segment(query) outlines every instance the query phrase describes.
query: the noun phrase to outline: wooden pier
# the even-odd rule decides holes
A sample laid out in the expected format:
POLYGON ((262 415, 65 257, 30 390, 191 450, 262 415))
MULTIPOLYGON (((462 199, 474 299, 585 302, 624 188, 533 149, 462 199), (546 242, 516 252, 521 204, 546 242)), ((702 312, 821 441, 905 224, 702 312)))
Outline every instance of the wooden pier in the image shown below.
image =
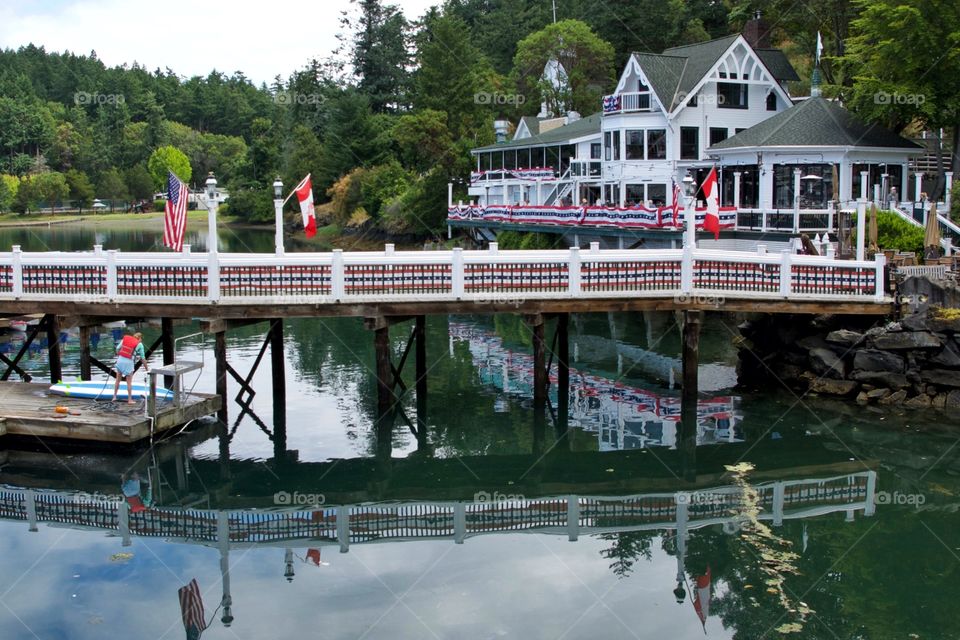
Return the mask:
MULTIPOLYGON (((201 318, 201 330, 214 336, 216 397, 195 396, 184 408, 157 416, 157 432, 213 412, 226 424, 228 383, 231 378, 241 386, 236 401, 246 414, 255 393, 250 381, 266 352, 270 348, 277 443, 285 439, 284 319, 298 317, 362 317, 374 340, 379 414, 391 413, 407 390, 400 378, 408 356, 413 350, 416 381, 418 440, 425 437, 427 378, 425 327, 429 315, 510 313, 522 315, 533 336, 535 418, 546 408, 551 366, 556 361, 558 382, 568 380, 567 328, 570 313, 660 310, 684 313, 684 387, 688 405, 696 399, 699 331, 703 311, 736 312, 885 315, 894 309, 885 284, 885 262, 882 254, 872 261, 766 252, 762 245, 753 253, 686 248, 663 250, 602 250, 593 242, 588 250, 502 251, 492 242, 486 251, 397 251, 389 243, 382 252, 267 254, 192 253, 187 246, 180 254, 124 253, 95 246, 93 252, 0 252, 0 317, 42 313, 41 321, 29 331, 24 344, 14 358, 0 357, 0 382, 15 374, 31 380, 19 364, 34 338, 45 332, 51 381, 59 381, 62 369, 57 339, 63 326, 80 327, 81 377, 89 380, 94 366, 111 375, 110 367, 90 355, 89 327, 109 319, 161 318, 161 337, 147 348, 147 356, 160 349, 165 366, 174 364, 173 322, 201 318), (230 329, 266 321, 267 333, 251 371, 244 375, 229 363, 226 336, 230 329), (402 357, 394 363, 389 330, 410 320, 414 323, 402 357)), ((126 442, 149 434, 147 418, 107 416, 55 418, 40 411, 27 422, 43 426, 42 435, 126 442)), ((567 414, 566 388, 558 397, 560 415, 567 414)), ((7 421, 8 433, 24 428, 7 421)))
MULTIPOLYGON (((142 402, 129 406, 122 402, 112 403, 107 401, 71 398, 50 394, 48 383, 0 382, 0 434, 96 441, 118 443, 133 443, 151 436, 151 419, 145 415, 142 402), (56 413, 56 406, 66 407, 71 413, 56 413)), ((181 407, 169 405, 159 407, 152 433, 159 434, 201 417, 217 413, 222 405, 221 397, 215 395, 192 393, 184 396, 181 407)))

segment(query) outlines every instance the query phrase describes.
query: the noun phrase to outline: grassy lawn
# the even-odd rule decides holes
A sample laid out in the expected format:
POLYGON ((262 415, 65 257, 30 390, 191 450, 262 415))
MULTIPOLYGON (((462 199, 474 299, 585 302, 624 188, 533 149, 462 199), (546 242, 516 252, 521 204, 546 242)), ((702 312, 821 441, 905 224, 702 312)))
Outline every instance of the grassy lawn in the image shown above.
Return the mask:
MULTIPOLYGON (((8 213, 0 214, 0 226, 25 226, 41 224, 62 223, 136 221, 163 219, 163 212, 136 213, 112 212, 107 212, 85 212, 81 214, 61 213, 52 214, 48 213, 32 213, 28 214, 8 213)), ((202 210, 188 211, 188 222, 206 220, 207 212, 202 210)), ((232 216, 218 215, 218 221, 227 223, 235 221, 232 216)))

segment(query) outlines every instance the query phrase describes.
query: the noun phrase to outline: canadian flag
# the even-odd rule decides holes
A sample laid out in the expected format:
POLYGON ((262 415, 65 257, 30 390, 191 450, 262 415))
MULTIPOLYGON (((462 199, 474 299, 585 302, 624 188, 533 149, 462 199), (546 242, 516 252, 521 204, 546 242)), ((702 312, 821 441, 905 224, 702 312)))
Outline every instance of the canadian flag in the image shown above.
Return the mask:
POLYGON ((701 187, 705 197, 706 203, 706 212, 704 224, 704 229, 708 231, 713 231, 715 240, 719 238, 720 231, 719 212, 719 192, 716 167, 713 167, 701 187))
POLYGON ((315 211, 312 192, 311 177, 309 173, 294 190, 296 194, 302 214, 305 233, 308 238, 315 236, 316 232, 316 222, 315 211))

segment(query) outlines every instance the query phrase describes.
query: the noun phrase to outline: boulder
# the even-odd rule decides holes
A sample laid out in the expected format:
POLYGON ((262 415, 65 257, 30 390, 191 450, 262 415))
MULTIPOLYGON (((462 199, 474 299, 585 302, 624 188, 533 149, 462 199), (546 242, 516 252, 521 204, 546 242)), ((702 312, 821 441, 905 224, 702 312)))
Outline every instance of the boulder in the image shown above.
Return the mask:
POLYGON ((841 380, 830 378, 818 378, 810 382, 809 390, 812 392, 830 395, 843 396, 850 394, 858 387, 858 382, 850 380, 841 380))
POLYGON ((905 408, 916 409, 926 409, 931 407, 932 403, 931 397, 926 394, 921 394, 904 402, 903 405, 905 408))
POLYGON ((796 346, 806 351, 811 351, 815 349, 830 349, 831 345, 818 335, 811 335, 813 336, 808 336, 796 342, 796 346))
POLYGON ((776 372, 778 377, 784 380, 796 380, 800 379, 804 371, 802 367, 797 366, 793 364, 784 363, 774 369, 776 372))
POLYGON ((960 410, 960 390, 955 390, 946 394, 945 403, 945 409, 953 411, 960 410))
POLYGON ((866 392, 862 391, 857 395, 855 400, 857 404, 863 406, 869 404, 869 399, 866 392))
POLYGON ((935 355, 930 358, 931 363, 945 367, 952 368, 960 368, 960 348, 956 345, 955 341, 948 341, 944 343, 944 348, 935 355))
POLYGON ((873 349, 864 349, 856 352, 854 356, 854 369, 866 371, 885 371, 899 373, 904 372, 904 362, 903 358, 895 354, 884 351, 873 349))
POLYGON ((928 369, 920 372, 921 380, 927 383, 935 385, 938 387, 944 387, 960 389, 960 372, 941 369, 928 369))
POLYGON ((827 348, 815 348, 810 350, 809 355, 810 364, 814 371, 824 376, 841 379, 845 377, 846 370, 845 363, 834 352, 827 348))
POLYGON ((954 333, 960 333, 960 318, 945 319, 937 317, 936 314, 931 314, 927 322, 928 325, 931 330, 936 331, 954 333))
POLYGON ((932 349, 941 347, 942 343, 940 339, 932 333, 924 331, 886 333, 877 336, 872 339, 873 346, 877 349, 894 350, 919 349, 932 349))
POLYGON ((849 378, 854 380, 892 389, 903 389, 909 387, 910 383, 905 375, 901 373, 881 372, 854 371, 849 378))
POLYGON ((906 329, 910 331, 925 331, 929 329, 927 322, 927 313, 914 313, 904 317, 901 321, 901 325, 906 329))
POLYGON ((947 398, 947 394, 941 393, 934 397, 932 401, 932 408, 943 409, 946 407, 947 398))
POLYGON ((878 404, 887 406, 894 405, 898 405, 902 403, 907 397, 907 390, 902 389, 880 400, 878 404))
POLYGON ((841 329, 830 332, 826 337, 826 341, 830 343, 841 345, 841 346, 852 347, 857 345, 864 340, 863 334, 853 331, 845 329, 841 329))
POLYGON ((878 388, 866 392, 867 398, 872 401, 883 399, 891 394, 891 390, 887 388, 878 388))

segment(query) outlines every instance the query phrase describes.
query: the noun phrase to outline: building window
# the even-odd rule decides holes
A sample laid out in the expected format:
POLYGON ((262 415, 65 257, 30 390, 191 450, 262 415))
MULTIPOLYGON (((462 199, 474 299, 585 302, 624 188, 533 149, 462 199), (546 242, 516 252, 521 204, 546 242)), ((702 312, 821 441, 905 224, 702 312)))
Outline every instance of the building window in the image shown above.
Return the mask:
POLYGON ((590 158, 597 160, 601 159, 602 155, 602 147, 601 143, 591 143, 590 148, 590 158))
POLYGON ((625 187, 625 200, 624 202, 625 206, 631 206, 644 203, 644 185, 640 184, 627 184, 625 187))
POLYGON ((613 160, 618 161, 621 159, 621 133, 618 129, 612 132, 612 145, 611 143, 613 160))
POLYGON ((604 159, 609 162, 612 158, 611 139, 611 132, 604 132, 604 159))
POLYGON ((694 107, 698 106, 698 94, 694 94, 689 98, 687 102, 687 106, 694 107))
POLYGON ((627 130, 625 133, 625 145, 626 143, 625 156, 626 160, 644 160, 644 130, 627 130))
POLYGON ((710 147, 723 141, 728 138, 727 132, 728 132, 727 128, 719 128, 711 127, 709 130, 709 141, 710 147))
POLYGON ((680 158, 686 160, 699 160, 699 127, 681 127, 680 132, 680 158))
POLYGON ((717 100, 719 108, 725 108, 748 109, 748 85, 739 83, 717 82, 717 100))
POLYGON ((653 207, 666 206, 667 184, 647 184, 647 199, 653 207))
POLYGON ((766 100, 766 111, 777 111, 777 98, 775 93, 772 92, 767 95, 766 100))
POLYGON ((666 130, 660 129, 652 129, 647 131, 647 160, 659 160, 666 159, 666 130))
POLYGON ((523 148, 517 150, 517 163, 519 168, 529 168, 534 165, 531 165, 531 152, 530 148, 523 148))
POLYGON ((735 128, 735 134, 738 134, 745 130, 745 128, 735 128))

